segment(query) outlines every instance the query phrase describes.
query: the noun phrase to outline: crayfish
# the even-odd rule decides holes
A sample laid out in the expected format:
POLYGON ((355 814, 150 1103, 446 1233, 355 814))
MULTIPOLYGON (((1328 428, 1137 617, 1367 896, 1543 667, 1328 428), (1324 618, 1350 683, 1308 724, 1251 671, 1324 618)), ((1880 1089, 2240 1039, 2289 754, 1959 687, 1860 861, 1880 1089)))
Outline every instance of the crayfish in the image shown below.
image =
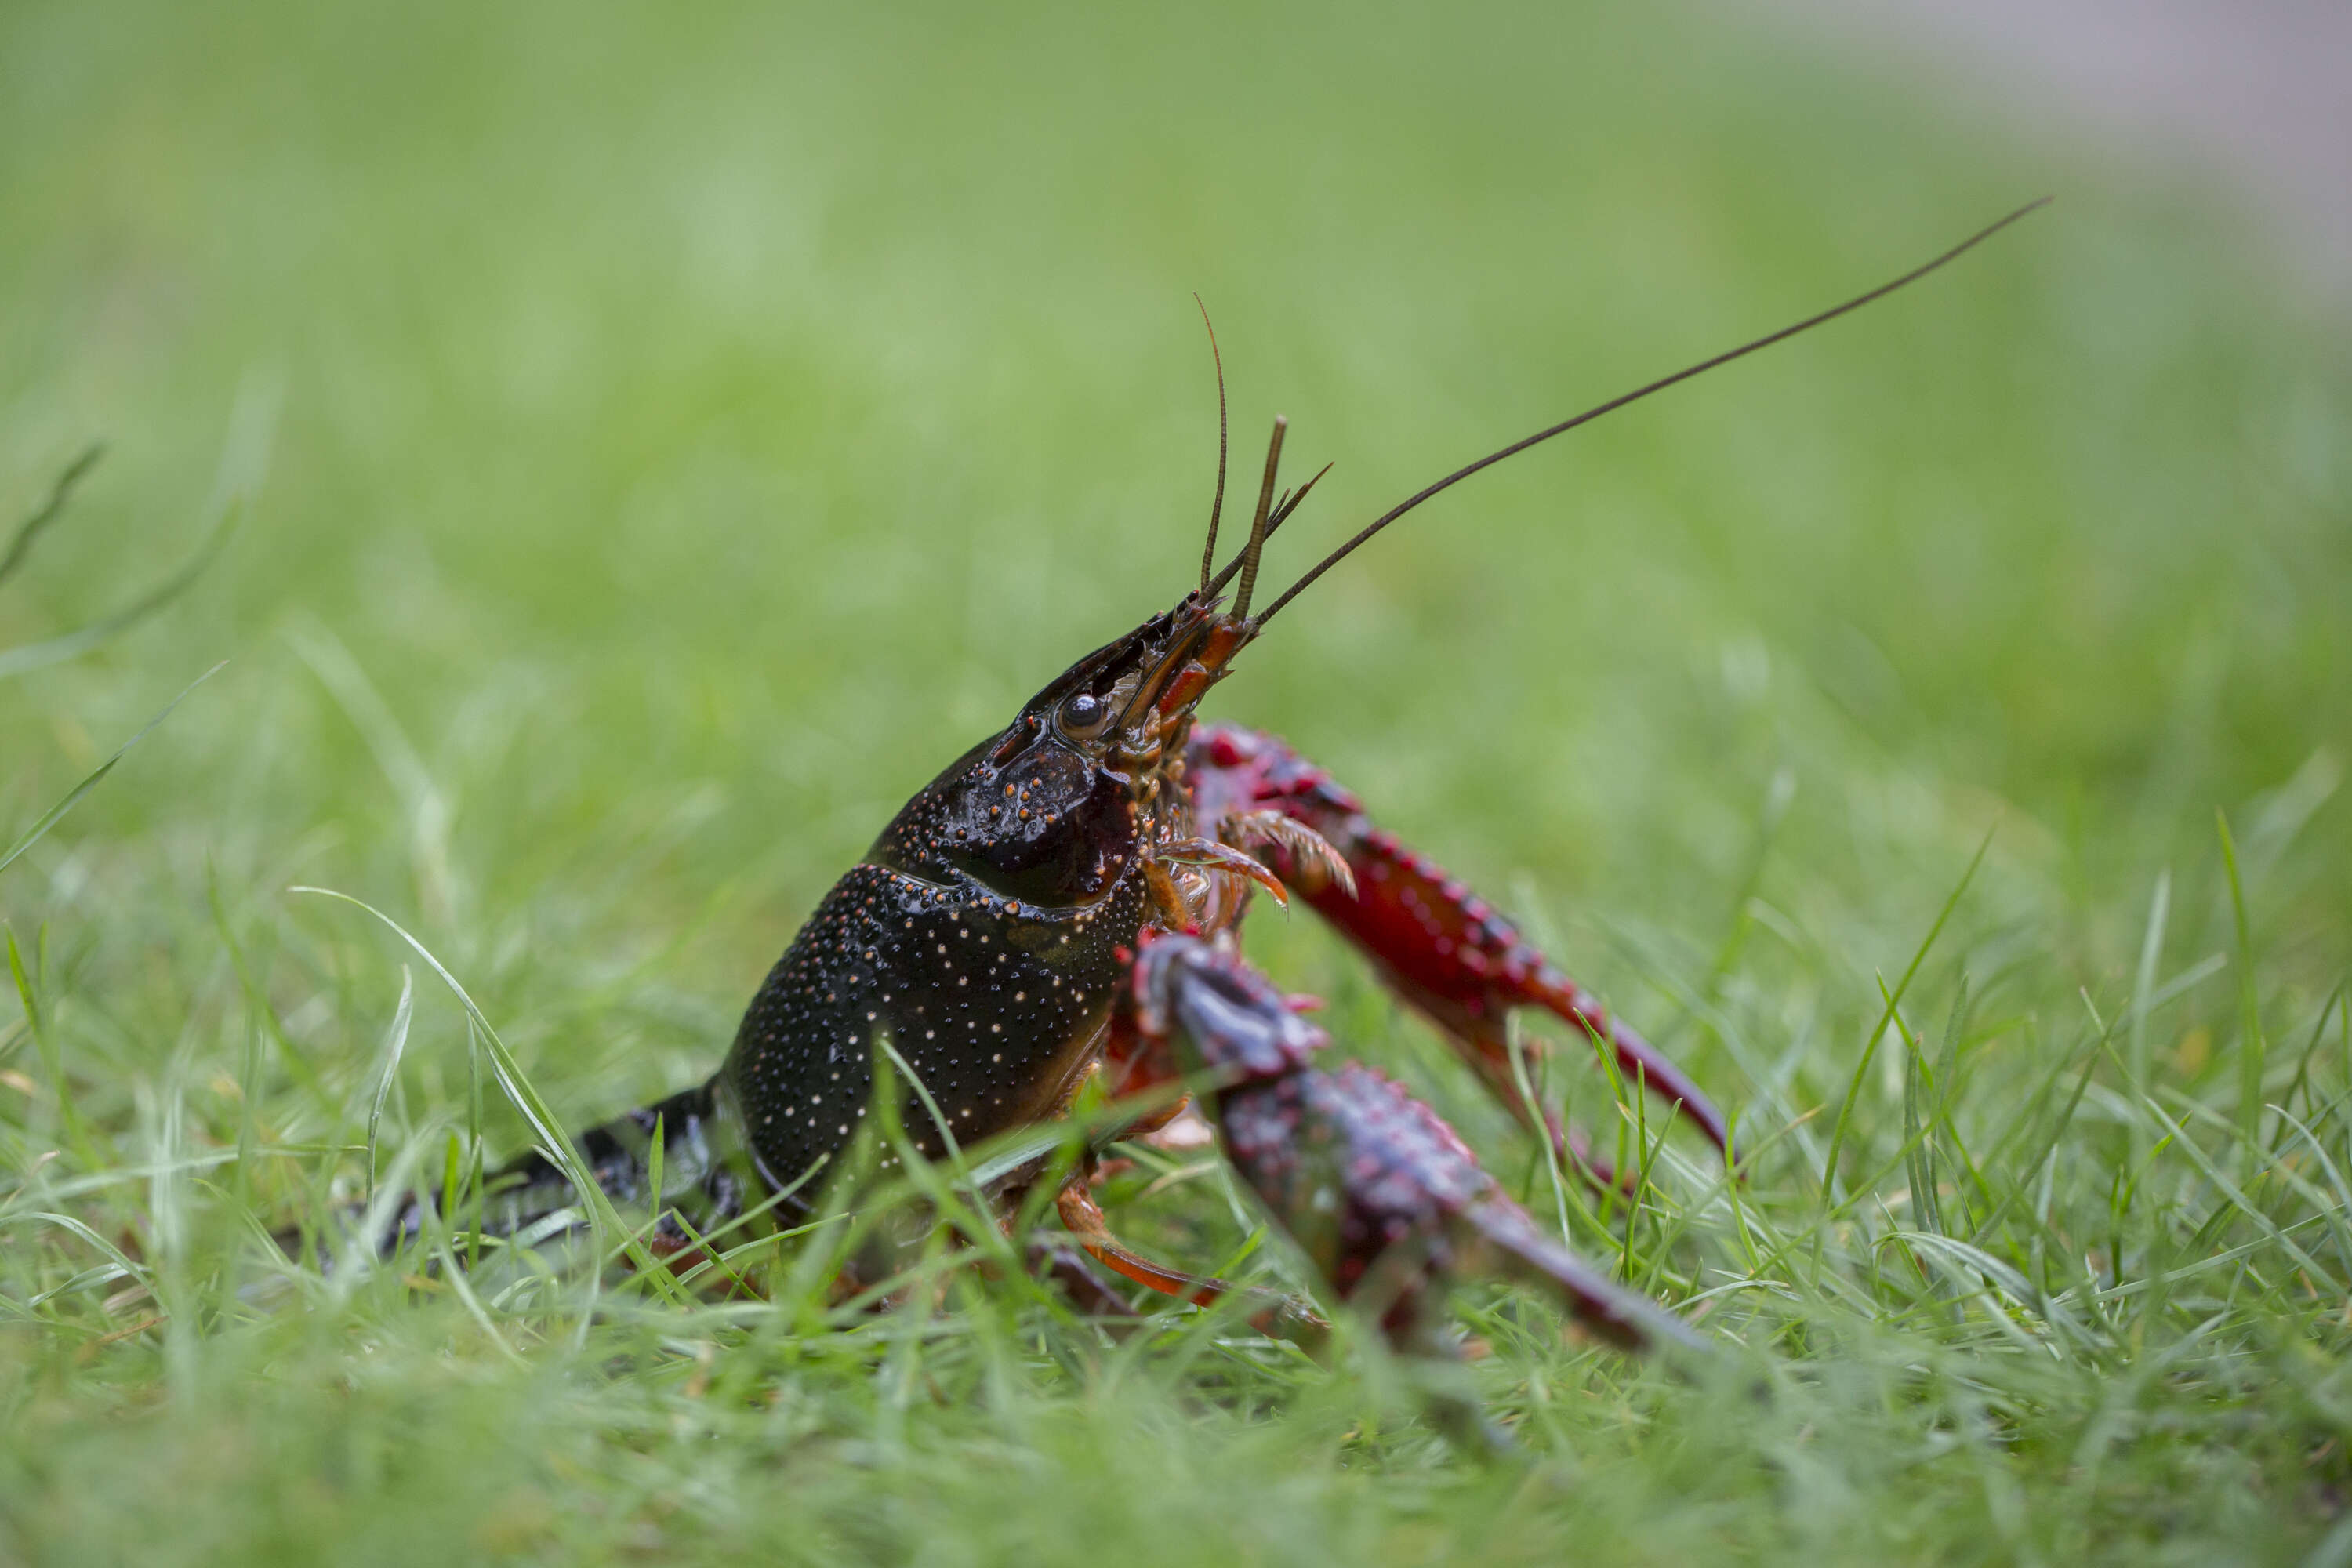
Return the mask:
MULTIPOLYGON (((1159 1091, 1116 1135, 1149 1139, 1192 1105, 1220 1134, 1226 1159, 1333 1298, 1362 1307, 1400 1350, 1442 1352, 1446 1288, 1475 1269, 1506 1272, 1553 1293, 1591 1332, 1627 1348, 1703 1344, 1684 1321, 1579 1260, 1512 1201, 1439 1116, 1396 1081, 1360 1065, 1321 1067, 1326 1033, 1240 953, 1236 933, 1256 895, 1304 901, 1353 945, 1399 998, 1432 1024, 1509 1112, 1591 1181, 1616 1180, 1581 1140, 1532 1098, 1506 1022, 1516 1008, 1549 1012, 1733 1159, 1725 1118, 1694 1081, 1567 974, 1486 900, 1375 825, 1354 795, 1274 736, 1195 720, 1201 703, 1286 607, 1335 564, 1406 513, 1481 469, 1617 408, 1858 308, 1940 267, 2032 210, 2025 207, 1888 284, 1540 430, 1441 478, 1379 517, 1265 605, 1255 606, 1265 546, 1322 476, 1277 497, 1286 423, 1276 420, 1244 542, 1221 569, 1215 554, 1227 478, 1222 361, 1218 473, 1199 579, 1172 606, 1077 660, 914 795, 810 915, 751 1001, 724 1063, 710 1081, 585 1133, 578 1145, 597 1182, 615 1196, 644 1197, 650 1135, 664 1129, 673 1177, 654 1205, 691 1196, 707 1226, 770 1201, 805 1210, 824 1186, 805 1180, 849 1150, 872 1101, 885 1048, 928 1093, 890 1079, 912 1144, 928 1157, 1065 1116, 1090 1083, 1115 1099, 1159 1091)), ((1067 1173, 1053 1205, 1083 1254, 1138 1283, 1197 1302, 1228 1290, 1223 1282, 1149 1259, 1117 1239, 1091 1192, 1088 1158, 1067 1173)), ((533 1153, 503 1173, 511 1228, 555 1211, 566 1192, 555 1163, 533 1153)), ((999 1183, 1000 1200, 1038 1177, 1039 1161, 999 1183)))

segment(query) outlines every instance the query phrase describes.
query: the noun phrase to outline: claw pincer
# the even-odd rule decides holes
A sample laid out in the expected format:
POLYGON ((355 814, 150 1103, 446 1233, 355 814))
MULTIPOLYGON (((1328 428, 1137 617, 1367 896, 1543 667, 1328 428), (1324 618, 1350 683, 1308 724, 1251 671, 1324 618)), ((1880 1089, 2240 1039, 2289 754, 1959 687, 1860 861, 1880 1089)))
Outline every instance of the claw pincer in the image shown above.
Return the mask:
POLYGON ((1444 1299, 1450 1282, 1478 1271, 1502 1272, 1549 1289, 1595 1334, 1627 1348, 1704 1344, 1686 1326, 1643 1298, 1615 1285, 1543 1236, 1435 1111, 1377 1070, 1352 1062, 1327 1071, 1312 1061, 1328 1039, 1266 979, 1227 952, 1197 939, 1177 935, 1151 942, 1138 957, 1129 990, 1140 1032, 1173 1050, 1184 1069, 1200 1075, 1232 1164, 1339 1296, 1370 1310, 1397 1348, 1424 1353, 1440 1349, 1444 1299))
POLYGON ((1575 983, 1496 910, 1427 858, 1375 826, 1356 796, 1278 739, 1227 724, 1202 724, 1194 731, 1187 760, 1197 810, 1204 820, 1251 821, 1269 816, 1303 828, 1320 854, 1303 854, 1295 842, 1259 827, 1251 834, 1252 847, 1320 915, 1376 964, 1399 995, 1434 1024, 1493 1092, 1530 1128, 1544 1130, 1569 1161, 1607 1184, 1614 1178, 1547 1110, 1528 1102, 1512 1062, 1506 1018, 1515 1007, 1540 1008, 1612 1055, 1626 1085, 1643 1088, 1694 1123, 1729 1159, 1727 1121, 1687 1074, 1575 983), (1331 855, 1348 874, 1333 875, 1320 862, 1331 855))

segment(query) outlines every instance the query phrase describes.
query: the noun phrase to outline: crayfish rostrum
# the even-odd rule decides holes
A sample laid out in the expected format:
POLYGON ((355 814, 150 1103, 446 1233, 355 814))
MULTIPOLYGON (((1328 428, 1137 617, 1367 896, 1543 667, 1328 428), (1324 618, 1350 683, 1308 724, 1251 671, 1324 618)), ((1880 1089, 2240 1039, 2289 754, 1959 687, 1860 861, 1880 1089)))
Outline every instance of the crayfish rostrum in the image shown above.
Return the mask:
MULTIPOLYGON (((1441 479, 1375 521, 1255 614, 1253 605, 1265 544, 1315 484, 1276 497, 1284 425, 1276 420, 1245 542, 1221 571, 1214 559, 1225 476, 1223 439, 1200 580, 1171 607, 1078 660, 915 795, 817 906, 752 999, 726 1061, 709 1082, 586 1133, 580 1145, 598 1181, 616 1196, 644 1197, 648 1135, 661 1123, 674 1178, 658 1199, 693 1205, 705 1227, 785 1193, 792 1206, 816 1201, 807 1177, 849 1149, 872 1102, 877 1058, 886 1044, 929 1092, 930 1106, 906 1098, 901 1123, 927 1155, 1062 1116, 1091 1079, 1114 1097, 1160 1090, 1119 1133, 1150 1137, 1179 1115, 1187 1088, 1239 1173, 1336 1298, 1362 1303, 1401 1349, 1437 1348, 1446 1283, 1473 1268, 1496 1268, 1549 1289, 1593 1332, 1629 1348, 1700 1342, 1679 1320, 1574 1258, 1507 1196, 1437 1114, 1393 1080, 1361 1066, 1318 1066, 1326 1035, 1239 953, 1236 931, 1256 893, 1305 901, 1363 952, 1395 994, 1433 1024, 1508 1110, 1591 1181, 1615 1176, 1526 1091, 1505 1028, 1514 1008, 1543 1009, 1613 1057, 1624 1080, 1663 1100, 1731 1158, 1725 1120, 1695 1083, 1569 977, 1482 899, 1374 825, 1351 793, 1273 736, 1196 721, 1199 706, 1278 613, 1330 566, 1407 511, 1485 467, 1623 405, 1852 310, 1936 268, 2023 215, 2024 208, 1891 283, 1532 435, 1441 479)), ((1089 1187, 1090 1159, 1070 1173, 1055 1206, 1083 1252, 1137 1282, 1198 1301, 1226 1289, 1220 1282, 1143 1258, 1114 1238, 1089 1187)), ((554 1163, 533 1154, 508 1172, 506 1214, 518 1226, 563 1201, 554 1163)), ((663 1232, 675 1251, 695 1232, 663 1232)))

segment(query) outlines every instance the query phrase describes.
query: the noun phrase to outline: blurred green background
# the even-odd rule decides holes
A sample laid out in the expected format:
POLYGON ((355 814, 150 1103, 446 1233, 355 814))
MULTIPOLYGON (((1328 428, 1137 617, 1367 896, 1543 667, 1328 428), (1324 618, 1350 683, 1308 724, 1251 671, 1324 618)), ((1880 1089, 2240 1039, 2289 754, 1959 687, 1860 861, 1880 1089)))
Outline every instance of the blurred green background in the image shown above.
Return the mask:
MULTIPOLYGON (((684 8, 63 5, 0 8, 0 519, 26 514, 88 440, 110 453, 0 603, 0 648, 58 634, 127 600, 196 547, 210 495, 247 496, 227 552, 182 601, 93 656, 0 682, 0 837, 12 838, 205 667, 231 661, 0 886, 52 1010, 64 1096, 2 1000, 0 1121, 16 1209, 66 1205, 46 1184, 186 1150, 284 1148, 208 1173, 184 1195, 223 1303, 251 1260, 226 1192, 266 1216, 352 1173, 353 1117, 398 986, 398 955, 348 911, 287 900, 291 882, 341 888, 401 918, 468 983, 560 1110, 594 1118, 707 1073, 767 963, 902 798, 1077 654, 1173 600, 1196 563, 1214 455, 1214 398, 1194 290, 1218 324, 1243 473, 1280 411, 1297 471, 1337 466, 1275 552, 1277 582, 1435 473, 1582 405, 1884 279, 2044 190, 2057 205, 1917 289, 1484 475, 1389 532, 1293 607, 1212 704, 1324 760, 1392 826, 1517 910, 1755 1127, 1783 1128, 1843 1095, 1881 1003, 1989 830, 1993 848, 1928 976, 1932 1023, 1967 970, 1997 1019, 1980 1081, 2020 1089, 2058 1058, 2042 1038, 2235 944, 2211 814, 2227 810, 2242 850, 2261 997, 2281 1033, 2323 1022, 2352 928, 2352 821, 2336 789, 2352 728, 2352 389, 2343 322, 2282 296, 2259 239, 2217 219, 2210 193, 2122 182, 2100 159, 1941 108, 1909 78, 1828 65, 1762 20, 1709 7, 684 8)), ((14 1550, 66 1549, 74 1526, 121 1551, 425 1550, 519 1485, 548 1505, 499 1550, 678 1549, 670 1512, 590 1531, 535 1445, 483 1415, 411 1415, 448 1476, 317 1475, 295 1433, 331 1431, 338 1329, 299 1342, 137 1334, 98 1344, 97 1292, 70 1330, 26 1308, 0 1333, 14 1550), (172 1476, 205 1523, 171 1542, 139 1476, 172 1476), (176 1418, 243 1437, 212 1453, 176 1418)), ((1954 1552, 2001 1511, 1973 1474, 1896 1509, 1865 1479, 1717 1500, 1688 1540, 1954 1552)), ((1504 1479, 1375 1506, 1331 1470, 1289 1549, 1201 1533, 1201 1551, 1408 1559, 1466 1548, 1504 1479)), ((1259 952, 1492 1148, 1508 1133, 1316 932, 1261 918, 1259 952)), ((2237 980, 2192 976, 2134 1050, 2234 1116, 2237 980)), ((2132 1513, 2057 1439, 2022 1467, 2073 1500, 1983 1550, 2076 1550, 2132 1513)), ((463 1021, 425 995, 400 1085, 402 1126, 466 1098, 463 1021)), ((2204 1520, 2236 1548, 2324 1531, 2338 1507, 2252 1456, 2284 1508, 2204 1520)), ((1175 1510, 1251 1483, 1142 1413, 1175 1510)), ((1076 1436, 1013 1489, 1044 1520, 1058 1489, 1101 1494, 1104 1438, 1076 1436)), ((68 1194, 100 1233, 151 1233, 161 1200, 137 1181, 68 1194)), ((1020 1551, 1185 1547, 1116 1510, 1020 1551)), ((762 1541, 796 1506, 752 1492, 681 1505, 762 1541)), ((988 1532, 938 1520, 869 1546, 951 1562, 988 1532)), ((1853 1136, 1895 1148, 1899 1085, 1870 1074, 1853 1136)), ((1510 1540, 1549 1552, 1592 1521, 1546 1501, 1510 1540)), ((1661 1508, 1704 1482, 1624 1457, 1661 1508)), ((2105 1202, 2115 1168, 2090 1148, 2068 1188, 2105 1202)), ((1826 1121, 1778 1146, 1818 1182, 1826 1121)), ((2334 1429, 2275 1428, 2276 1455, 2306 1455, 2334 1429)), ((1673 1555, 1627 1510, 1622 1550, 1673 1555)))

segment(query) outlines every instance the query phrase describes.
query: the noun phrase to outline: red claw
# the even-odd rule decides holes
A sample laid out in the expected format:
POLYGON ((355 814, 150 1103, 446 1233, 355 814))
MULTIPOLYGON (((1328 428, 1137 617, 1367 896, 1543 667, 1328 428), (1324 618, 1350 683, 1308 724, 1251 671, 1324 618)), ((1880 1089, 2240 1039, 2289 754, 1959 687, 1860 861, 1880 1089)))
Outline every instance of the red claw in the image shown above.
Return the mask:
POLYGON ((1202 725, 1194 731, 1187 759, 1197 819, 1205 825, 1252 812, 1276 811, 1317 831, 1354 873, 1352 889, 1273 841, 1254 846, 1298 894, 1370 959, 1398 994, 1435 1023, 1500 1100, 1532 1128, 1546 1129, 1564 1156, 1604 1182, 1615 1179, 1554 1117, 1522 1096, 1511 1064, 1506 1019, 1514 1006, 1540 1006, 1612 1053, 1624 1079, 1643 1086, 1693 1121, 1729 1161, 1728 1128, 1721 1113, 1686 1074, 1549 961, 1501 914, 1432 861, 1372 825, 1358 800, 1322 770, 1272 736, 1232 726, 1202 725))
POLYGON ((1208 1076, 1205 1097, 1234 1168, 1336 1293, 1377 1317, 1391 1343, 1409 1353, 1447 1353, 1440 1331, 1444 1300, 1451 1285, 1474 1273, 1501 1273, 1549 1289, 1598 1336, 1630 1349, 1705 1347, 1697 1334, 1657 1304, 1618 1285, 1546 1237, 1481 1167, 1450 1125, 1396 1082, 1360 1063, 1318 1068, 1324 1031, 1303 1021, 1276 987, 1234 954, 1189 939, 1172 937, 1149 946, 1136 968, 1136 1023, 1146 1042, 1164 1046, 1176 1066, 1208 1076))

